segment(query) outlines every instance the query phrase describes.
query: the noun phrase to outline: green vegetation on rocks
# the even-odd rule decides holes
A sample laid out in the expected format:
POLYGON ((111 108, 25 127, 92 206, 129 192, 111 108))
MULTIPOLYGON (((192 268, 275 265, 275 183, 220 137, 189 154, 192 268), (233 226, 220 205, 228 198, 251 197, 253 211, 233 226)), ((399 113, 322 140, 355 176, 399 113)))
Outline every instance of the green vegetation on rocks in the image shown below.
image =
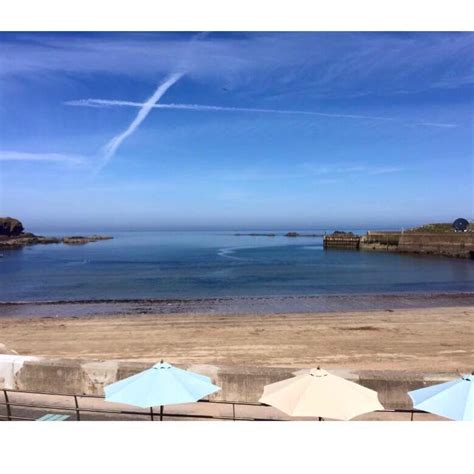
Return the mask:
MULTIPOLYGON (((405 232, 428 233, 442 233, 455 232, 452 223, 433 223, 431 224, 426 224, 419 227, 406 230, 405 232)), ((474 226, 471 222, 468 231, 474 231, 474 226)))

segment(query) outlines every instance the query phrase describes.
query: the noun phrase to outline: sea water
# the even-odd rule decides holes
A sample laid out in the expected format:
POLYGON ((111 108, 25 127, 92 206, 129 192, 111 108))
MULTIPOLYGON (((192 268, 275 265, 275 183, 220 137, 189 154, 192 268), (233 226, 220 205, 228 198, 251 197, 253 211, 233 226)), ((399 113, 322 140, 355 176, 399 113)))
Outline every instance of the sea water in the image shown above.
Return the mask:
MULTIPOLYGON (((15 250, 1 250, 3 256, 0 260, 0 301, 54 301, 146 299, 192 299, 221 297, 356 294, 379 294, 409 292, 468 292, 474 290, 474 265, 472 260, 426 256, 404 255, 393 253, 344 250, 324 250, 321 237, 285 237, 283 232, 274 237, 238 235, 228 231, 210 231, 206 232, 112 232, 114 239, 81 245, 50 244, 30 246, 15 250)), ((321 231, 305 231, 305 233, 317 233, 321 231)))

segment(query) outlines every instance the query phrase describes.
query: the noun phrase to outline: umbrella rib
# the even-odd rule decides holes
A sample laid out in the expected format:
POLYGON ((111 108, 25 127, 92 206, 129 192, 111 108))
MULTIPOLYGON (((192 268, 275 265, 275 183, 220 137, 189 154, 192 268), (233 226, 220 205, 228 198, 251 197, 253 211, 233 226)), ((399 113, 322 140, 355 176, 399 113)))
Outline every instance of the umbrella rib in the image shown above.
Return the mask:
POLYGON ((173 373, 171 374, 173 378, 179 385, 182 390, 189 396, 194 399, 196 398, 196 397, 182 381, 176 375, 176 373, 173 373))
MULTIPOLYGON (((186 380, 182 381, 181 378, 183 376, 187 376, 187 373, 177 372, 173 373, 174 379, 179 383, 190 396, 196 400, 207 395, 201 395, 200 392, 197 396, 191 388, 186 385, 186 380)), ((211 387, 214 389, 216 386, 210 382, 205 381, 199 377, 193 377, 193 383, 200 386, 195 388, 199 389, 203 389, 208 390, 205 386, 211 387)), ((213 393, 218 390, 214 390, 206 394, 213 393)), ((185 372, 187 371, 182 371, 185 372)))

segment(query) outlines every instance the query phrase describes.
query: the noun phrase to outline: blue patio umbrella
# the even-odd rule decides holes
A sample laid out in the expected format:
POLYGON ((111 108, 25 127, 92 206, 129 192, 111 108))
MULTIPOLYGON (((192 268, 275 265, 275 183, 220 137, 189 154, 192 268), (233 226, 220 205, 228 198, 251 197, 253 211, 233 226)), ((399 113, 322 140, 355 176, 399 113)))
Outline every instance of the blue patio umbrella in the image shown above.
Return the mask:
POLYGON ((408 394, 413 401, 414 408, 455 420, 474 420, 474 373, 451 381, 408 392, 408 394))
POLYGON ((221 388, 213 384, 209 377, 181 369, 162 361, 144 371, 105 387, 105 401, 121 403, 147 408, 160 406, 160 419, 163 419, 163 405, 181 404, 195 402, 210 394, 217 392, 221 388))

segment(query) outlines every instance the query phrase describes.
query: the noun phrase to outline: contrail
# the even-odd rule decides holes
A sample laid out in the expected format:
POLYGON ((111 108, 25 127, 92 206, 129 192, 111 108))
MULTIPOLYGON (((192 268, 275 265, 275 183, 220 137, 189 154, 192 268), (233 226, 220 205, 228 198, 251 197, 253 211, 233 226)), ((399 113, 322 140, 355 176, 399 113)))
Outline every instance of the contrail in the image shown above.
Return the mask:
MULTIPOLYGON (((408 123, 405 120, 391 117, 372 116, 353 114, 346 114, 328 113, 312 111, 291 110, 256 108, 230 107, 209 105, 193 104, 160 104, 156 102, 148 109, 147 114, 151 108, 166 109, 174 109, 198 111, 233 112, 267 113, 274 114, 300 115, 317 116, 332 118, 358 119, 408 123)), ((103 108, 112 107, 144 107, 146 104, 138 102, 118 100, 92 99, 82 99, 65 102, 65 105, 103 108)), ((451 128, 456 126, 455 124, 445 123, 419 122, 409 122, 416 125, 451 128)))
MULTIPOLYGON (((137 105, 140 109, 136 117, 125 131, 111 139, 103 148, 103 158, 98 171, 104 167, 113 157, 120 146, 127 137, 134 133, 134 132, 148 115, 152 108, 156 107, 157 103, 166 91, 184 75, 184 72, 178 72, 171 75, 160 85, 158 87, 152 96, 144 103, 137 105)), ((189 63, 191 51, 190 46, 188 46, 187 51, 178 70, 185 71, 187 70, 187 63, 189 63)), ((195 42, 207 36, 208 32, 202 32, 193 36, 188 44, 191 45, 195 42)))
POLYGON ((83 156, 77 155, 57 153, 43 153, 39 152, 37 153, 21 152, 5 150, 0 150, 0 161, 9 161, 54 162, 58 162, 74 164, 80 164, 84 163, 85 159, 83 156))
POLYGON ((152 108, 156 106, 157 103, 164 93, 183 76, 183 73, 175 73, 170 76, 160 85, 158 87, 152 96, 144 103, 139 103, 140 110, 135 118, 126 130, 113 138, 105 145, 104 150, 103 159, 99 169, 103 168, 113 157, 118 149, 125 139, 133 133, 148 115, 152 108))

